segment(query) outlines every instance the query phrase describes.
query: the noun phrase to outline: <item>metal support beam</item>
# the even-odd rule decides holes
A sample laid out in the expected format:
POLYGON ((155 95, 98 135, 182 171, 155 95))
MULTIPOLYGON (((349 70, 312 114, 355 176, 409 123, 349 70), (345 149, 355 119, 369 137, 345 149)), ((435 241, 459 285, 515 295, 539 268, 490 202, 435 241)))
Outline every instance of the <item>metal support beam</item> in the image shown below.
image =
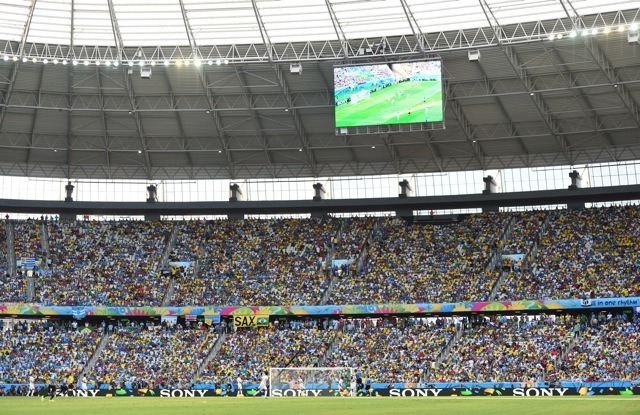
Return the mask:
MULTIPOLYGON (((39 109, 35 109, 31 123, 30 132, 29 147, 27 151, 27 155, 26 162, 28 166, 31 161, 31 154, 36 141, 35 130, 39 109)), ((42 88, 43 81, 44 75, 44 67, 40 68, 40 73, 37 90, 40 92, 42 88)))
MULTIPOLYGON (((32 0, 28 10, 27 18, 22 34, 16 57, 26 57, 24 50, 31 24, 37 0, 32 0)), ((11 74, 9 83, 5 97, 5 102, 8 107, 11 99, 14 86, 20 67, 20 60, 17 60, 14 64, 11 74)), ((6 115, 7 107, 0 107, 0 132, 2 130, 6 115)))
MULTIPOLYGON (((143 154, 145 165, 147 179, 152 179, 152 174, 151 163, 143 127, 141 122, 140 115, 137 111, 136 99, 131 79, 125 66, 121 64, 121 72, 128 96, 130 107, 130 114, 134 117, 135 129, 135 133, 140 143, 140 150, 143 154)), ((117 43, 119 52, 123 50, 123 43, 121 33, 119 29, 114 9, 113 0, 108 0, 108 4, 114 37, 117 43)), ((121 52, 117 55, 121 56, 121 52)))
MULTIPOLYGON (((211 114, 215 128, 217 132, 217 137, 221 147, 219 151, 223 152, 230 177, 233 181, 236 177, 234 163, 229 150, 228 141, 220 115, 216 110, 216 106, 214 97, 211 91, 208 87, 208 82, 203 67, 196 67, 198 78, 206 99, 207 107, 206 111, 211 114)), ((191 27, 186 15, 186 10, 183 1, 179 0, 184 23, 189 39, 192 53, 196 53, 198 49, 191 27)))
MULTIPOLYGON (((100 111, 101 115, 102 126, 104 131, 103 135, 103 139, 105 155, 107 172, 107 177, 111 180, 111 168, 110 151, 109 138, 108 127, 106 119, 105 111, 100 111)), ((102 83, 101 81, 99 67, 96 66, 95 70, 98 84, 98 93, 100 101, 100 105, 103 106, 104 104, 104 97, 102 91, 102 83)), ((71 151, 70 147, 68 150, 69 154, 71 151)))
MULTIPOLYGON (((434 54, 459 50, 497 46, 499 41, 505 45, 533 43, 548 39, 548 35, 558 28, 571 26, 570 20, 565 17, 506 25, 501 27, 503 35, 498 41, 490 27, 428 32, 417 38, 411 35, 391 36, 385 38, 389 46, 381 56, 397 60, 419 58, 424 52, 434 54)), ((197 46, 202 59, 228 59, 230 63, 259 62, 270 62, 279 63, 318 61, 370 60, 370 56, 358 56, 356 52, 360 46, 381 39, 377 36, 370 39, 350 39, 340 36, 332 40, 274 43, 270 53, 262 43, 242 44, 229 43, 197 46)), ((71 50, 68 44, 61 45, 50 43, 38 44, 26 42, 23 49, 29 58, 68 59, 84 60, 89 59, 112 60, 119 56, 124 62, 137 56, 149 61, 153 59, 164 61, 169 60, 173 65, 192 53, 192 46, 161 45, 146 47, 135 45, 121 48, 118 44, 99 46, 77 45, 71 50)), ((583 16, 586 27, 616 26, 622 22, 631 22, 637 19, 640 9, 631 8, 583 16)), ((16 41, 0 41, 0 52, 15 55, 20 46, 16 41)), ((331 4, 330 0, 325 0, 335 30, 341 31, 338 21, 330 8, 331 4)))
MULTIPOLYGON (((580 39, 585 46, 589 54, 608 80, 611 86, 618 85, 614 88, 618 96, 630 115, 634 118, 640 128, 640 120, 639 107, 631 95, 624 86, 620 84, 620 78, 618 73, 600 49, 592 37, 584 36, 580 36, 580 39)), ((583 19, 578 13, 570 0, 559 0, 567 16, 571 20, 574 30, 578 31, 587 27, 583 19)))
POLYGON ((565 64, 557 50, 552 54, 547 45, 542 41, 542 46, 547 55, 562 77, 565 83, 572 93, 578 106, 583 113, 585 117, 593 126, 597 136, 604 146, 612 161, 616 161, 617 157, 614 153, 612 149, 613 144, 610 137, 607 132, 601 132, 599 123, 596 115, 589 112, 585 106, 582 98, 587 99, 587 95, 579 94, 577 90, 570 87, 575 83, 573 77, 572 73, 564 73, 560 68, 559 64, 564 66, 565 64))
POLYGON ((505 36, 499 23, 486 0, 479 0, 481 6, 488 22, 495 34, 501 49, 526 90, 531 94, 531 98, 550 133, 555 139, 559 146, 561 151, 569 165, 574 165, 573 161, 566 138, 562 133, 557 121, 551 114, 551 112, 545 103, 540 93, 536 91, 530 76, 522 63, 519 59, 513 47, 504 45, 501 40, 505 36))
MULTIPOLYGON (((273 60, 271 41, 267 33, 260 13, 255 0, 251 0, 263 42, 269 50, 269 59, 273 70, 276 76, 277 82, 287 106, 287 110, 291 115, 294 125, 295 130, 301 144, 301 148, 305 154, 309 169, 314 177, 318 177, 318 172, 316 166, 315 157, 313 153, 309 148, 309 141, 306 132, 298 114, 294 107, 287 83, 283 74, 282 68, 275 64, 273 60)), ((255 114, 252 113, 255 120, 255 114)))
MULTIPOLYGON (((191 153, 189 149, 189 143, 186 137, 184 126, 181 119, 180 112, 176 112, 175 117, 180 133, 180 138, 182 143, 182 147, 186 154, 190 169, 193 171, 194 165, 191 153)), ((173 92, 173 88, 170 79, 171 78, 167 75, 166 71, 162 71, 164 75, 167 85, 168 89, 173 101, 173 105, 175 105, 175 101, 173 92)))
MULTIPOLYGON (((268 140, 264 133, 264 128, 259 116, 255 110, 250 110, 251 116, 253 122, 263 151, 267 162, 267 168, 273 179, 277 176, 271 154, 269 149, 268 140)), ((233 65, 245 98, 247 102, 251 102, 253 100, 251 92, 248 88, 246 77, 243 71, 239 71, 237 65, 233 65)))

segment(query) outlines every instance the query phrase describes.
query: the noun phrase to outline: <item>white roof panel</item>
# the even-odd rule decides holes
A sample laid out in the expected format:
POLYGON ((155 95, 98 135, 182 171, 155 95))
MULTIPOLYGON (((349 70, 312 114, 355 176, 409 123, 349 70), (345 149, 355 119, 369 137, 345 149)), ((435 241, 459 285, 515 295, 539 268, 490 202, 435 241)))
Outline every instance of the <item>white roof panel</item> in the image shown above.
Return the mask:
MULTIPOLYGON (((113 14, 109 10, 109 0, 74 0, 72 9, 72 0, 4 0, 0 5, 0 40, 21 41, 26 30, 28 42, 70 44, 72 36, 74 45, 97 46, 117 45, 114 29, 119 29, 125 46, 189 46, 189 27, 198 46, 262 43, 264 39, 272 43, 336 40, 343 34, 349 39, 368 38, 381 36, 412 35, 414 30, 425 34, 490 26, 480 1, 474 0, 328 0, 181 0, 112 0, 113 14), (29 25, 29 14, 32 10, 33 15, 29 25)), ((558 0, 487 0, 489 11, 501 25, 549 19, 564 18, 573 12, 567 3, 567 11, 558 0)), ((575 0, 570 3, 580 15, 619 10, 640 8, 640 1, 622 0, 575 0)))

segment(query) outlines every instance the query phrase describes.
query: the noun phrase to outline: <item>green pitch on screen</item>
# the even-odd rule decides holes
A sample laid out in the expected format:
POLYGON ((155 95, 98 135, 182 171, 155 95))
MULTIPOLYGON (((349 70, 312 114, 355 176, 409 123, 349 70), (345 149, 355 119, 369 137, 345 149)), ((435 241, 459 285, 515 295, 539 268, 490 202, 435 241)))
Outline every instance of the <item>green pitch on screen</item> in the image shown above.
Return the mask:
MULTIPOLYGON (((443 122, 442 97, 441 81, 406 81, 370 93, 368 98, 358 100, 355 104, 348 102, 335 107, 335 123, 337 128, 346 127, 399 124, 410 123, 443 122)), ((345 99, 358 92, 354 92, 341 94, 339 99, 345 99)))

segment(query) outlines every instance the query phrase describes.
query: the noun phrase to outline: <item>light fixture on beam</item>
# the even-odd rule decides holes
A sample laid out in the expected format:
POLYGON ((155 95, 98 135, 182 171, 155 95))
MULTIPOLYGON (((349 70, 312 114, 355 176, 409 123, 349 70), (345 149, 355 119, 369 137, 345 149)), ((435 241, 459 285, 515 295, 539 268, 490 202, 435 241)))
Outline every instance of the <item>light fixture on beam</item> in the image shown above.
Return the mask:
POLYGON ((481 59, 481 54, 479 49, 469 49, 468 52, 468 57, 469 61, 480 61, 481 59))
POLYGON ((143 79, 150 79, 152 74, 152 70, 151 67, 144 66, 140 68, 140 77, 143 79))
POLYGON ((291 63, 290 66, 290 72, 291 74, 300 75, 302 74, 303 68, 301 63, 291 63))

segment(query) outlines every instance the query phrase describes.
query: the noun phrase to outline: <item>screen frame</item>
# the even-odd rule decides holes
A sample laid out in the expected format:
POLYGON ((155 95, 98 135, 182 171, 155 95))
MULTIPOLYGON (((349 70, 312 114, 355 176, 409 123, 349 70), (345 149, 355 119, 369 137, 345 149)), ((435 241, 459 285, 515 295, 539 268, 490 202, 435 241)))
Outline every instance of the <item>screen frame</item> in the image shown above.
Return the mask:
POLYGON ((435 57, 426 57, 404 60, 395 60, 369 61, 360 63, 355 62, 335 64, 332 66, 333 88, 331 91, 334 109, 334 126, 336 135, 355 134, 369 134, 433 130, 445 129, 445 104, 446 100, 444 88, 444 63, 441 57, 437 56, 435 57), (400 64, 420 63, 423 62, 439 62, 440 68, 439 84, 440 82, 441 110, 442 118, 436 121, 414 122, 407 122, 368 124, 361 124, 345 126, 338 126, 337 122, 336 87, 335 69, 347 67, 361 67, 400 64))

